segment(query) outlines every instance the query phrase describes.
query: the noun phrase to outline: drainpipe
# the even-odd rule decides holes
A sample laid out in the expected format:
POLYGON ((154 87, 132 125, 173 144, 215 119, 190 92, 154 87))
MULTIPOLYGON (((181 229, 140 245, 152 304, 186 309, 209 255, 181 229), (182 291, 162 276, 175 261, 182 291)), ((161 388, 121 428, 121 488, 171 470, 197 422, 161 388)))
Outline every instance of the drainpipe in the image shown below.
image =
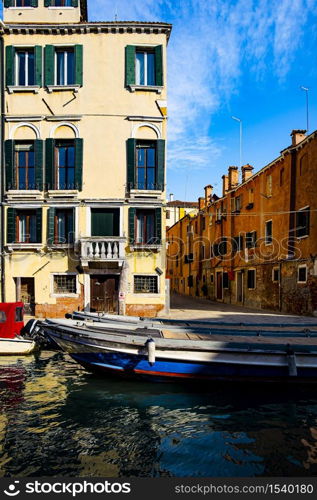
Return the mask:
MULTIPOLYGON (((4 46, 3 33, 0 36, 0 83, 1 105, 1 113, 0 152, 0 238, 1 272, 1 301, 4 302, 6 301, 5 290, 5 282, 4 267, 5 263, 4 254, 4 230, 5 224, 3 203, 4 199, 4 124, 5 102, 4 75, 4 46)), ((3 29, 5 26, 2 20, 0 20, 0 25, 1 23, 3 29)))
POLYGON ((281 313, 282 309, 282 262, 280 262, 279 265, 279 310, 281 313))

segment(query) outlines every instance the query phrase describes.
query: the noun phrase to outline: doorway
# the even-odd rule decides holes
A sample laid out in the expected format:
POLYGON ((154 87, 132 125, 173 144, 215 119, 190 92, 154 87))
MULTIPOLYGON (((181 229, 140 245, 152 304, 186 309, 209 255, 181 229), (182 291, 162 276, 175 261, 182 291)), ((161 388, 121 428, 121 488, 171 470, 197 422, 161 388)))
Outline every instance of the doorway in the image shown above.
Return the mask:
POLYGON ((110 314, 118 314, 118 306, 119 276, 113 275, 93 275, 90 277, 91 295, 91 311, 98 312, 104 312, 110 314))
POLYGON ((240 270, 238 273, 237 271, 237 302, 239 303, 243 303, 243 274, 240 270))
POLYGON ((35 289, 34 278, 26 278, 20 277, 22 278, 15 278, 16 286, 16 295, 17 301, 24 303, 24 310, 25 314, 31 315, 35 315, 35 289))
POLYGON ((223 300, 223 273, 221 272, 216 272, 216 299, 219 300, 223 300))

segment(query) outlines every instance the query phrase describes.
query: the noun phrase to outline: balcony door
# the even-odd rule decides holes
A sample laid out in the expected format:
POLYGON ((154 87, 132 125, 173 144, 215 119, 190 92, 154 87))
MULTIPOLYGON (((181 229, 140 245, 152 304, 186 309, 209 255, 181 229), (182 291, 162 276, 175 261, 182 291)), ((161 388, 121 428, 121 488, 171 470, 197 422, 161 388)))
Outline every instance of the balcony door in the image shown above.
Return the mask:
POLYGON ((104 312, 108 314, 118 314, 118 304, 119 282, 119 276, 113 275, 91 275, 91 310, 95 312, 104 312))
POLYGON ((120 218, 120 210, 117 208, 111 209, 95 208, 97 209, 92 208, 91 211, 91 237, 104 237, 119 236, 120 232, 119 226, 120 218))

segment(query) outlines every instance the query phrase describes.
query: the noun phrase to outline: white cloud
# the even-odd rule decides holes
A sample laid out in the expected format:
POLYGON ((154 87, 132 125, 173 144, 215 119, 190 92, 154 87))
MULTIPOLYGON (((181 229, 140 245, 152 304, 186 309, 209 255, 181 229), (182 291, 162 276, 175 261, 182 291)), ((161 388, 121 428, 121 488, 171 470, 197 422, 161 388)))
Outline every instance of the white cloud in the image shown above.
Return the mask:
POLYGON ((230 101, 231 97, 239 92, 243 74, 248 71, 255 82, 267 78, 267 74, 281 81, 285 78, 292 64, 306 28, 308 17, 316 14, 317 0, 159 0, 123 0, 105 1, 94 0, 90 5, 90 12, 94 19, 102 17, 113 19, 117 7, 119 19, 126 20, 165 21, 174 23, 168 52, 169 68, 168 111, 169 109, 170 167, 175 161, 179 169, 182 163, 186 169, 192 161, 192 168, 209 168, 213 149, 219 157, 222 146, 217 146, 209 140, 204 144, 199 141, 201 137, 208 138, 212 118, 219 108, 230 101))

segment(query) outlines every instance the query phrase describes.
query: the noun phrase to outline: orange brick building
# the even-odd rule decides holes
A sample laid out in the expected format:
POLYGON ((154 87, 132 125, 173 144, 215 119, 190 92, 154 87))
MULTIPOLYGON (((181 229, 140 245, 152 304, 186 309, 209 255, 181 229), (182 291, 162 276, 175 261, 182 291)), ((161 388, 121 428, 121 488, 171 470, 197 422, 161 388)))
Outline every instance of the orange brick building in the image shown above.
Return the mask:
POLYGON ((212 185, 205 186, 205 196, 199 199, 199 213, 194 217, 186 216, 168 230, 168 276, 171 280, 171 290, 177 293, 201 297, 225 303, 298 314, 317 314, 317 130, 306 138, 305 131, 295 129, 292 133, 292 144, 281 152, 279 157, 253 175, 253 166, 247 165, 242 167, 240 183, 238 167, 229 167, 228 175, 223 176, 223 190, 221 198, 212 194, 212 185))

